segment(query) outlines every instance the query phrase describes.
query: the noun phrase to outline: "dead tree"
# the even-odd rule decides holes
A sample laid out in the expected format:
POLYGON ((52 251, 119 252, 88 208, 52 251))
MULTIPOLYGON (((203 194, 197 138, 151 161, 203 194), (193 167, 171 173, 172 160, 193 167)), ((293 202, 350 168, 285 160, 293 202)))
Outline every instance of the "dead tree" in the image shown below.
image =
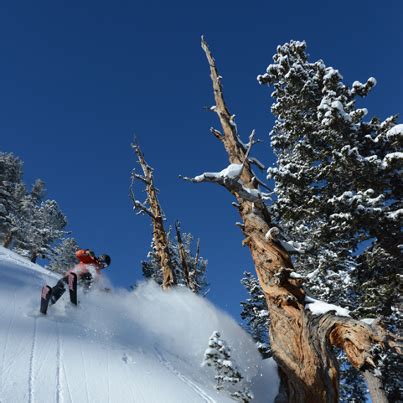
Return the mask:
POLYGON ((132 147, 138 158, 138 162, 142 169, 144 175, 140 175, 133 171, 131 177, 130 196, 133 203, 133 207, 140 214, 146 214, 151 218, 153 226, 153 239, 156 252, 159 258, 163 274, 163 282, 162 287, 166 289, 176 284, 175 274, 169 250, 168 236, 164 228, 164 216, 159 202, 157 196, 157 190, 154 185, 153 170, 146 162, 143 154, 138 144, 134 143, 132 147), (140 181, 145 184, 145 188, 147 197, 143 204, 135 198, 133 186, 136 180, 140 181))
POLYGON ((371 393, 377 393, 379 397, 373 401, 381 402, 384 395, 374 375, 370 370, 375 364, 370 350, 376 345, 384 345, 395 346, 390 336, 378 326, 371 326, 348 317, 337 316, 334 311, 319 315, 312 314, 306 307, 305 292, 302 286, 303 280, 292 274, 294 269, 288 251, 270 235, 273 227, 265 201, 270 195, 259 190, 261 183, 253 173, 252 164, 261 165, 255 160, 248 157, 254 142, 254 131, 250 136, 248 144, 243 144, 238 134, 236 124, 225 103, 221 83, 221 77, 218 73, 215 62, 206 42, 202 39, 202 47, 208 59, 214 93, 215 105, 210 109, 216 113, 222 126, 222 133, 212 127, 211 132, 223 145, 228 155, 230 165, 221 172, 204 174, 191 178, 183 178, 195 182, 214 182, 224 187, 237 199, 235 204, 243 221, 240 225, 244 235, 243 245, 247 245, 251 252, 258 278, 269 308, 271 320, 270 335, 273 354, 279 366, 282 383, 282 390, 277 401, 300 402, 338 402, 338 392, 339 372, 336 358, 332 350, 332 346, 343 348, 352 364, 363 372, 368 382, 371 393))
POLYGON ((199 293, 200 289, 200 285, 198 282, 198 278, 203 278, 201 277, 205 276, 206 270, 206 266, 207 265, 203 264, 199 268, 200 248, 200 239, 198 239, 197 242, 196 250, 196 254, 194 259, 193 268, 190 270, 189 275, 190 288, 195 294, 199 293))
POLYGON ((175 226, 177 240, 178 244, 178 248, 179 256, 183 272, 186 287, 190 289, 194 292, 194 284, 191 283, 190 278, 190 274, 188 265, 186 259, 186 252, 183 243, 180 230, 180 225, 179 221, 176 221, 175 226))

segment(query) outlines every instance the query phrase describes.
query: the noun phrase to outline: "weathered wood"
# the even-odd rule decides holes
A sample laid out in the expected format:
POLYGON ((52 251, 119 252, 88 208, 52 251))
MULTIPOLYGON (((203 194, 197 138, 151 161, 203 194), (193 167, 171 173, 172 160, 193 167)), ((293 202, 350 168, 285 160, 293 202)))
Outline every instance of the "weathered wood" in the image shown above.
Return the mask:
POLYGON ((132 185, 130 189, 131 198, 133 202, 134 208, 150 216, 153 224, 153 237, 156 253, 159 258, 163 274, 163 288, 166 289, 176 284, 176 280, 168 245, 168 237, 164 227, 163 219, 163 214, 157 195, 157 191, 154 185, 153 170, 146 162, 143 154, 138 144, 132 144, 132 147, 138 158, 138 162, 143 171, 144 177, 136 174, 132 174, 132 185), (135 179, 141 180, 146 186, 147 199, 145 203, 141 203, 134 198, 133 183, 135 179))
POLYGON ((252 171, 248 156, 250 148, 242 144, 239 138, 234 120, 225 103, 221 83, 221 77, 218 73, 215 61, 203 37, 201 45, 209 63, 215 101, 215 107, 211 109, 217 114, 222 127, 223 133, 216 131, 212 133, 222 142, 227 153, 229 162, 233 164, 244 164, 239 178, 224 178, 206 174, 189 180, 196 182, 213 182, 223 186, 234 195, 237 201, 235 205, 238 209, 243 222, 242 230, 245 237, 242 244, 248 246, 251 252, 260 285, 265 295, 271 318, 270 336, 273 354, 280 368, 282 383, 282 401, 287 394, 288 402, 338 402, 338 368, 337 361, 332 351, 332 344, 344 349, 352 363, 359 369, 371 362, 370 348, 375 343, 385 342, 384 335, 376 333, 369 327, 350 318, 342 318, 329 313, 324 315, 312 315, 305 307, 305 293, 300 279, 289 278, 293 268, 289 254, 277 243, 264 237, 272 226, 266 205, 258 190, 259 183, 252 171), (252 200, 250 193, 256 195, 252 200))
MULTIPOLYGON (((196 254, 194 260, 193 267, 194 268, 189 271, 189 288, 190 288, 192 292, 197 293, 199 292, 199 287, 197 283, 198 274, 199 268, 199 264, 198 266, 200 255, 200 239, 198 239, 197 242, 196 250, 196 254)), ((203 274, 200 269, 200 275, 202 275, 203 274)), ((201 266, 204 267, 205 270, 205 266, 201 266)))
POLYGON ((388 399, 387 398, 381 382, 379 378, 374 375, 371 371, 367 370, 366 369, 363 373, 365 379, 371 396, 372 402, 377 403, 388 403, 388 399))
POLYGON ((179 222, 177 221, 175 224, 176 235, 178 243, 179 254, 182 268, 184 275, 185 282, 186 286, 190 289, 192 289, 192 285, 190 281, 189 270, 186 260, 186 254, 181 235, 179 222))

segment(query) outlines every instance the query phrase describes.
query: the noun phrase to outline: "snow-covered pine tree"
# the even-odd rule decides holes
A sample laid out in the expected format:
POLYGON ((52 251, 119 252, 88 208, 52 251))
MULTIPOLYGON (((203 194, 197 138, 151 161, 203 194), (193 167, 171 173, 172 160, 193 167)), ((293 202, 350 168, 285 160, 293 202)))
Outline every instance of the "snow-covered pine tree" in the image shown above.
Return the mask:
POLYGON ((25 194, 25 187, 22 181, 23 172, 22 167, 23 163, 19 158, 10 153, 0 152, 0 239, 3 246, 8 247, 11 245, 15 234, 18 230, 19 226, 19 212, 20 200, 25 194))
MULTIPOLYGON (((196 253, 192 252, 192 246, 193 236, 188 233, 181 233, 181 240, 184 248, 186 264, 189 271, 189 276, 193 285, 190 289, 197 294, 203 294, 208 286, 206 275, 206 270, 208 261, 199 255, 199 248, 196 249, 196 253)), ((161 266, 159 258, 154 246, 154 241, 151 242, 150 250, 147 255, 147 260, 142 262, 143 277, 150 278, 157 282, 161 286, 163 281, 161 266)), ((169 230, 167 234, 169 252, 177 281, 177 285, 183 286, 187 286, 187 283, 184 274, 179 248, 178 238, 172 239, 171 236, 171 230, 169 230)))
POLYGON ((37 180, 32 189, 31 193, 25 195, 21 201, 20 210, 20 222, 21 224, 15 237, 15 249, 17 253, 27 257, 34 263, 38 257, 47 258, 51 257, 51 247, 53 243, 62 238, 65 234, 64 228, 67 224, 67 220, 65 216, 61 211, 56 201, 52 200, 42 201, 44 196, 44 181, 37 180))
POLYGON ((77 243, 74 238, 67 238, 62 240, 62 242, 52 249, 52 252, 48 268, 51 270, 61 274, 65 273, 68 269, 72 268, 74 265, 78 263, 78 259, 76 258, 75 253, 79 248, 77 243))
POLYGON ((146 279, 153 279, 157 284, 162 285, 163 280, 162 273, 156 249, 152 239, 149 252, 147 254, 147 260, 143 260, 141 263, 142 267, 143 277, 146 279))
POLYGON ((245 288, 249 295, 246 301, 240 303, 242 307, 241 317, 245 323, 246 329, 255 341, 258 349, 263 358, 271 357, 271 352, 269 336, 268 332, 270 319, 266 300, 258 281, 250 272, 244 272, 244 276, 241 281, 241 283, 245 288))
POLYGON ((180 223, 177 221, 175 225, 176 233, 175 239, 172 245, 174 255, 173 255, 177 271, 181 271, 181 282, 189 287, 191 291, 197 294, 202 294, 207 291, 208 284, 206 276, 206 273, 208 261, 200 256, 200 239, 197 240, 195 254, 192 250, 193 235, 189 233, 182 233, 180 230, 180 223))
POLYGON ((15 236, 14 248, 17 253, 34 261, 36 260, 37 256, 32 250, 37 249, 32 246, 39 243, 40 233, 42 227, 41 223, 40 210, 39 206, 43 199, 45 192, 45 183, 38 178, 33 185, 30 193, 25 193, 23 197, 21 198, 19 208, 19 220, 20 224, 17 232, 15 236))
POLYGON ((221 337, 221 334, 215 330, 209 339, 208 346, 205 352, 202 364, 214 368, 215 372, 214 378, 216 382, 215 386, 217 390, 226 390, 235 399, 247 403, 253 399, 253 395, 245 385, 243 385, 243 377, 231 358, 231 349, 221 337), (233 385, 237 385, 236 389, 233 385))
MULTIPOLYGON (((354 309, 361 303, 366 316, 376 316, 380 314, 392 330, 397 324, 393 313, 397 310, 398 298, 398 274, 400 257, 398 245, 403 243, 398 221, 402 213, 401 194, 402 188, 398 170, 402 167, 402 152, 403 125, 396 125, 396 115, 382 122, 376 118, 364 122, 367 110, 356 106, 357 97, 365 97, 377 82, 372 76, 365 84, 355 81, 351 88, 342 82, 342 77, 338 71, 320 61, 309 63, 305 42, 292 41, 277 48, 273 64, 269 65, 265 74, 257 77, 261 84, 268 84, 274 87, 272 111, 277 120, 271 134, 271 143, 277 158, 276 166, 268 169, 268 178, 274 180, 277 199, 271 209, 276 221, 281 223, 284 233, 309 246, 310 253, 295 257, 295 265, 307 278, 309 288, 313 294, 321 299, 354 309), (365 241, 373 244, 365 249, 365 241)), ((389 396, 397 387, 392 385, 399 377, 388 376, 386 380, 389 396)))

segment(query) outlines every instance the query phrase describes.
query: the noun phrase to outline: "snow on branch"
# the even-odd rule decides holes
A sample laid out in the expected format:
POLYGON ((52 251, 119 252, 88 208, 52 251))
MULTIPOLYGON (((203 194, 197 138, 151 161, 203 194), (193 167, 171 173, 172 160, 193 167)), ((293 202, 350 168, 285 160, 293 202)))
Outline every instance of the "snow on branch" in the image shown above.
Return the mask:
POLYGON ((134 210, 137 210, 137 214, 146 214, 152 218, 152 219, 156 219, 154 215, 149 207, 147 207, 148 203, 148 197, 145 202, 141 202, 135 198, 134 189, 134 183, 135 179, 138 179, 148 184, 150 183, 146 181, 146 179, 141 176, 134 173, 134 171, 133 170, 131 177, 131 184, 129 188, 129 194, 130 198, 132 201, 134 210))
POLYGON ((265 165, 258 160, 257 158, 253 157, 249 159, 249 162, 257 166, 260 170, 265 171, 266 169, 265 165))
POLYGON ((184 180, 196 183, 207 182, 216 183, 226 188, 233 193, 237 193, 242 199, 253 202, 260 200, 265 200, 270 199, 270 194, 261 192, 257 189, 249 188, 245 187, 239 178, 243 169, 243 164, 230 164, 228 167, 219 172, 206 172, 193 178, 187 177, 182 177, 184 180))
MULTIPOLYGON (((256 188, 250 188, 245 186, 241 179, 242 174, 249 159, 249 155, 253 145, 255 144, 254 135, 255 137, 255 130, 253 130, 250 135, 248 144, 246 146, 246 150, 242 164, 234 163, 230 164, 224 169, 219 172, 206 172, 193 178, 180 176, 184 180, 196 183, 207 182, 216 183, 223 186, 233 193, 237 193, 242 199, 253 202, 261 200, 271 200, 271 193, 265 193, 260 191, 256 188)), ((271 191, 267 186, 255 177, 253 182, 256 187, 260 185, 271 191)))
MULTIPOLYGON (((158 192, 154 185, 153 180, 153 169, 145 160, 144 155, 139 145, 136 140, 131 144, 131 146, 138 158, 138 162, 143 171, 143 175, 137 174, 134 168, 131 174, 131 182, 129 190, 130 199, 132 200, 134 210, 137 210, 137 214, 145 214, 155 220, 159 214, 154 212, 151 205, 150 201, 150 197, 153 197, 155 199, 155 203, 157 203, 156 196, 158 192), (134 184, 136 180, 141 182, 146 185, 146 191, 147 195, 146 199, 143 203, 135 197, 134 190, 134 184)), ((158 209, 154 211, 160 211, 159 207, 158 209)))
POLYGON ((315 315, 320 315, 324 314, 328 312, 335 312, 336 316, 350 317, 349 310, 333 304, 329 304, 319 300, 306 296, 305 299, 306 304, 305 308, 311 311, 315 315))
POLYGON ((266 232, 265 238, 267 241, 271 241, 280 245, 284 250, 288 252, 288 254, 303 254, 306 252, 305 251, 302 244, 298 242, 287 240, 284 237, 280 232, 280 230, 276 227, 271 227, 267 233, 266 232))
POLYGON ((221 141, 223 141, 223 137, 222 133, 218 130, 212 127, 211 126, 210 131, 215 137, 221 141))

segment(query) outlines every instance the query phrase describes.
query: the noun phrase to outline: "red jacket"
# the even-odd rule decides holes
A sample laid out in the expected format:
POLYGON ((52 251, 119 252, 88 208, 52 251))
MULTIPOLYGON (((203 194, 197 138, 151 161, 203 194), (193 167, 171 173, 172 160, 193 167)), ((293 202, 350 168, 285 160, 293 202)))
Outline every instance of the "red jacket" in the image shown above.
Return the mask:
POLYGON ((101 268, 101 266, 96 258, 91 254, 89 250, 77 250, 76 255, 80 263, 73 268, 69 270, 66 274, 67 275, 72 272, 76 273, 79 278, 88 273, 93 275, 98 276, 101 268))

